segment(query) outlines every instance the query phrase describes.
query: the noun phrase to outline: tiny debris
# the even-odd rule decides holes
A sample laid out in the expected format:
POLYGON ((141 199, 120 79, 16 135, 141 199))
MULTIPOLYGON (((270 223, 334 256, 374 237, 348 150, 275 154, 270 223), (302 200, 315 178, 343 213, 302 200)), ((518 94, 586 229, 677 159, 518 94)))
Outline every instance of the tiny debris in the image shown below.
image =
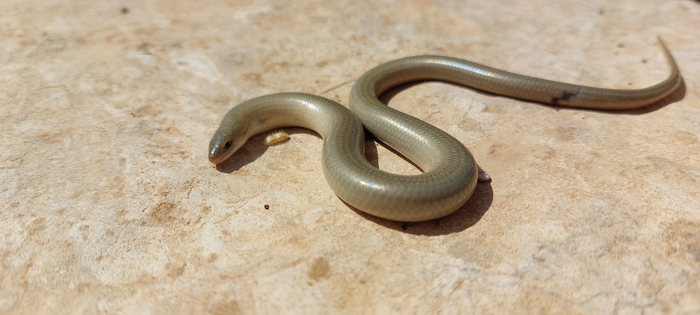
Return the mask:
POLYGON ((619 48, 624 48, 625 47, 624 43, 618 43, 617 46, 619 48))
POLYGON ((287 133, 281 130, 277 130, 268 135, 265 139, 264 144, 267 146, 273 146, 287 141, 291 138, 290 137, 287 133))
POLYGON ((267 211, 270 207, 269 205, 265 204, 264 207, 267 211))
POLYGON ((491 179, 490 175, 483 170, 479 165, 477 165, 478 171, 478 181, 481 182, 487 182, 491 181, 491 179))
POLYGON ((559 102, 560 100, 567 101, 568 101, 577 96, 581 93, 581 87, 577 87, 579 88, 575 91, 569 91, 565 90, 563 91, 561 96, 557 97, 553 97, 550 102, 551 104, 556 105, 560 105, 559 102))
POLYGON ((125 15, 130 13, 130 9, 127 7, 122 7, 121 9, 121 13, 125 15))
POLYGON ((645 64, 646 64, 648 60, 645 58, 640 61, 645 64))

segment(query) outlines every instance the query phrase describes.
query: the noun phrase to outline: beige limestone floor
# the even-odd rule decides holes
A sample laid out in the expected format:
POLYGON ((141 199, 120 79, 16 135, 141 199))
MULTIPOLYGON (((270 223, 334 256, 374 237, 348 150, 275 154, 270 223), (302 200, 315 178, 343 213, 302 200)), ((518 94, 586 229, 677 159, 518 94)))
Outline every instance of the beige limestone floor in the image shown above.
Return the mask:
MULTIPOLYGON (((52 1, 2 0, 0 12, 0 314, 108 313, 113 314, 277 314, 281 313, 534 314, 697 314, 700 310, 700 58, 700 3, 696 1, 513 1, 165 1, 52 1), (663 36, 681 68, 685 83, 669 99, 647 109, 617 113, 562 109, 495 96, 440 82, 421 83, 399 91, 388 104, 444 129, 465 143, 494 180, 480 185, 467 205, 449 217, 415 225, 375 219, 349 209, 328 187, 319 166, 322 141, 311 132, 291 128, 292 141, 267 149, 254 137, 233 159, 217 169, 206 160, 207 143, 223 115, 236 103, 271 92, 298 91, 323 95, 346 105, 353 80, 373 66, 400 57, 427 53, 460 57, 518 73, 581 84, 617 88, 641 88, 663 80, 669 72, 655 38, 663 36)), ((367 142, 368 159, 390 172, 411 174, 419 171, 378 143, 367 142)))

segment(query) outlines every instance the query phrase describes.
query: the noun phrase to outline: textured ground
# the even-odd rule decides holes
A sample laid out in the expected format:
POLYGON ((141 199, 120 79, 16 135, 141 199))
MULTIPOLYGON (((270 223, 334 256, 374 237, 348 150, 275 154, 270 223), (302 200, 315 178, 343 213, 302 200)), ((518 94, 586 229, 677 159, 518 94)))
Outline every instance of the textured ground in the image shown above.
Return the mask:
MULTIPOLYGON (((2 0, 0 12, 0 314, 113 313, 120 314, 383 313, 645 314, 654 313, 697 314, 700 310, 700 36, 697 26, 700 4, 696 1, 420 1, 165 1, 46 1, 2 0), (351 210, 327 187, 320 168, 321 140, 313 133, 291 128, 292 140, 269 149, 254 137, 233 160, 217 169, 206 160, 207 143, 225 112, 239 102, 268 93, 294 91, 320 94, 346 105, 353 80, 375 65, 400 57, 428 53, 460 57, 510 71, 562 81, 615 88, 641 88, 663 80, 669 72, 655 38, 663 36, 681 68, 685 83, 672 97, 645 110, 617 113, 561 109, 490 95, 445 83, 427 82, 398 91, 388 104, 444 129, 465 143, 494 180, 480 185, 468 204, 450 217, 416 225, 377 220, 351 210)), ((387 171, 409 174, 418 170, 377 143, 367 142, 368 158, 387 171)))

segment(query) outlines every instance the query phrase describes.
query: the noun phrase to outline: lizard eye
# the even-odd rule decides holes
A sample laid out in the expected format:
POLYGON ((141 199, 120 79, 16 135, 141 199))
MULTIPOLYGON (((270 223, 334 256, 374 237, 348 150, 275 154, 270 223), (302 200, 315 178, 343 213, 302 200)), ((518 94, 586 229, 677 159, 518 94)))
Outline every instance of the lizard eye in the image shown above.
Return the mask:
POLYGON ((224 145, 224 150, 228 150, 231 146, 231 141, 227 141, 224 145))

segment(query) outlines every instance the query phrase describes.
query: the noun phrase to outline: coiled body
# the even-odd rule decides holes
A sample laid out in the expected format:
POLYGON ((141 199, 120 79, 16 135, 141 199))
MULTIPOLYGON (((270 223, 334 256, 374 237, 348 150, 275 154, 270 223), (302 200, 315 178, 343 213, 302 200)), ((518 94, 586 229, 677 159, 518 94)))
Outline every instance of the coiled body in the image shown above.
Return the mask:
POLYGON ((438 218, 450 214, 466 203, 475 189, 478 171, 473 156, 459 141, 441 130, 420 120, 390 108, 379 101, 378 96, 392 87, 419 80, 438 80, 450 82, 505 96, 548 104, 586 108, 616 110, 637 108, 651 104, 671 93, 680 81, 680 75, 674 60, 662 42, 663 50, 672 69, 671 75, 661 83, 648 88, 636 90, 613 90, 574 85, 524 76, 449 57, 421 56, 399 59, 379 66, 365 73, 354 85, 350 97, 350 110, 330 100, 309 94, 291 93, 274 94, 249 100, 233 108, 225 117, 210 143, 209 158, 212 163, 220 163, 227 159, 252 135, 286 126, 297 126, 312 129, 324 138, 322 166, 327 182, 341 199, 360 210, 379 217, 400 221, 421 221, 438 218), (373 135, 411 160, 423 170, 424 174, 407 176, 387 173, 377 169, 367 162, 363 155, 364 139, 363 126, 373 135))

